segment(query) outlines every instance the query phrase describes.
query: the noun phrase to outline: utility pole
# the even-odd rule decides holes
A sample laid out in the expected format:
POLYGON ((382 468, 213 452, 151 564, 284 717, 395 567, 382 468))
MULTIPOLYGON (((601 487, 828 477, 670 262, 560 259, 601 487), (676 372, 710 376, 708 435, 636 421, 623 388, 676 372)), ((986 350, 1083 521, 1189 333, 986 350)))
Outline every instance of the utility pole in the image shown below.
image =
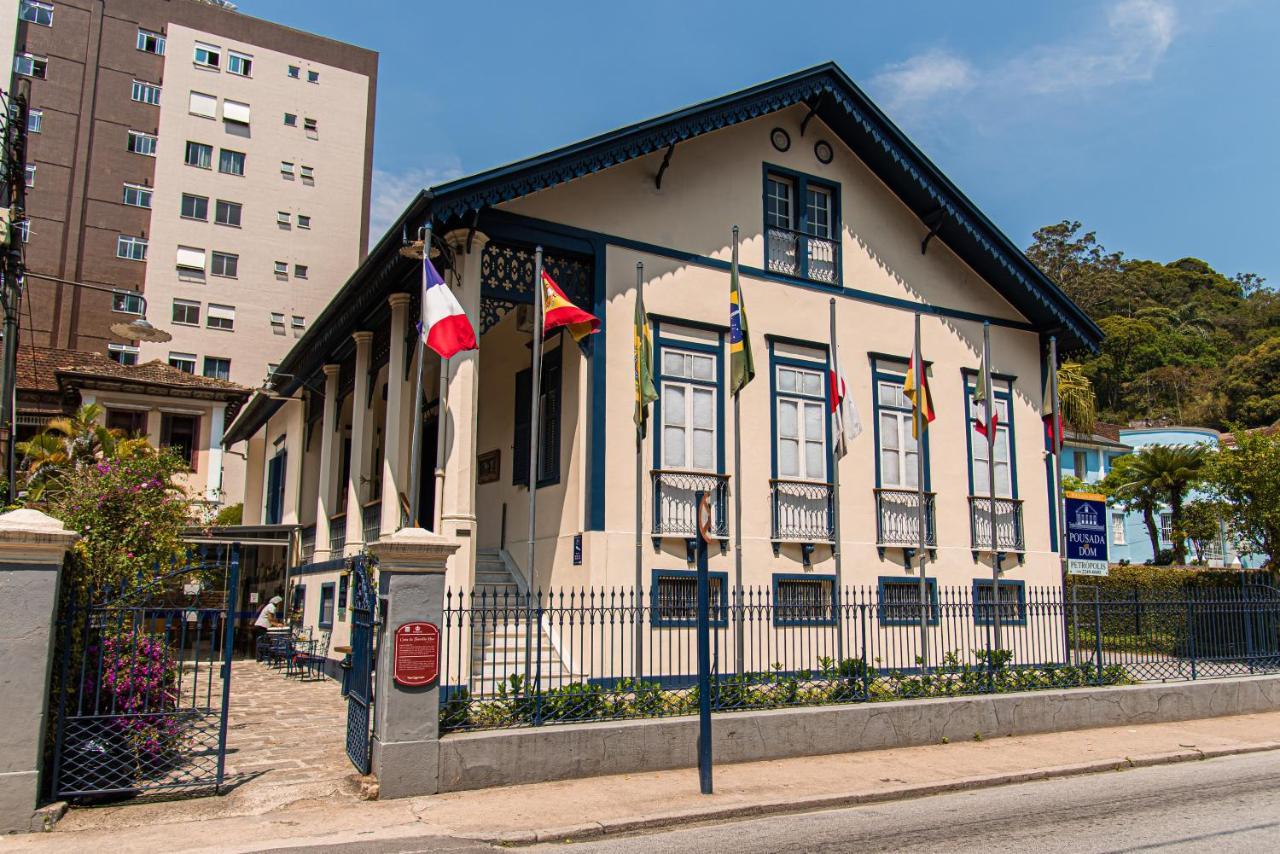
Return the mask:
POLYGON ((0 183, 0 251, 4 252, 0 270, 0 307, 3 311, 3 358, 0 364, 0 441, 3 445, 5 479, 7 483, 5 499, 6 504, 12 504, 16 497, 14 436, 16 401, 16 368, 19 313, 24 270, 22 236, 14 225, 26 221, 25 206, 25 177, 29 84, 25 79, 18 82, 16 90, 4 94, 0 99, 4 106, 3 159, 3 179, 0 183))

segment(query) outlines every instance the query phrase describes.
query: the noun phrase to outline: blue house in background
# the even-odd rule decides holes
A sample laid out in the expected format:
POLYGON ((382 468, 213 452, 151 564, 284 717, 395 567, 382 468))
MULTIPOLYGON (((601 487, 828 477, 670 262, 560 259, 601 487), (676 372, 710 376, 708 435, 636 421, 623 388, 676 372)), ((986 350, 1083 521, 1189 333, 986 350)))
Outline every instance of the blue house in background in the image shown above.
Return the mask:
MULTIPOLYGON (((1125 428, 1100 422, 1091 436, 1067 431, 1064 437, 1062 463, 1064 476, 1074 476, 1088 484, 1097 483, 1109 472, 1118 457, 1155 445, 1207 445, 1217 448, 1221 435, 1211 428, 1173 426, 1125 428)), ((1109 530, 1109 558, 1112 563, 1142 564, 1154 560, 1155 556, 1141 513, 1126 513, 1110 507, 1109 530)), ((1205 559, 1210 566, 1255 568, 1266 562, 1262 555, 1240 554, 1224 531, 1219 540, 1205 546, 1205 559)), ((1165 508, 1158 513, 1160 550, 1173 548, 1171 513, 1165 508)), ((1205 497, 1204 492, 1191 491, 1187 501, 1205 497)), ((1187 547, 1189 557, 1195 559, 1196 551, 1189 541, 1187 547)))

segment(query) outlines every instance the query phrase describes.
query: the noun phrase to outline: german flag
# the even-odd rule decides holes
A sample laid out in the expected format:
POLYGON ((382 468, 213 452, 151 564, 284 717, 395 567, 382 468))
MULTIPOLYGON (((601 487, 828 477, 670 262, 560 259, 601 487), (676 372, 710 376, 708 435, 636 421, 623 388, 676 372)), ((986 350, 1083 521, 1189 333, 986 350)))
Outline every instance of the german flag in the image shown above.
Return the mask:
POLYGON ((598 332, 600 327, 600 319, 573 304, 545 270, 542 270, 544 336, 559 327, 566 327, 577 343, 588 335, 598 332))

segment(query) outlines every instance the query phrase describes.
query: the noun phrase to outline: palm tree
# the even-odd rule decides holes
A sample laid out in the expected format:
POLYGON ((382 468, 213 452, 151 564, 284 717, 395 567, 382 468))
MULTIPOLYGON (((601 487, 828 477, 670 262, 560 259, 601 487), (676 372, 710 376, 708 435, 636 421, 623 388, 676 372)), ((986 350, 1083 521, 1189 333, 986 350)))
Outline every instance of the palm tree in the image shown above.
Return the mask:
POLYGON ((1063 420, 1079 433, 1091 434, 1094 428, 1096 409, 1094 391, 1090 379, 1084 374, 1082 365, 1077 362, 1069 361, 1061 364, 1058 369, 1058 394, 1063 420))
POLYGON ((1159 552, 1158 534, 1154 522, 1155 507, 1151 499, 1158 499, 1169 507, 1171 516, 1173 555, 1175 564, 1186 564, 1186 537, 1183 523, 1184 505, 1187 493, 1202 479, 1208 448, 1202 445, 1154 445, 1143 449, 1130 457, 1122 458, 1126 462, 1115 470, 1117 474, 1113 492, 1117 498, 1133 504, 1133 509, 1141 510, 1155 553, 1159 552))
POLYGON ((66 472, 97 461, 100 457, 116 455, 119 445, 127 444, 127 440, 122 441, 119 431, 108 428, 99 422, 104 410, 97 403, 81 406, 72 416, 51 419, 43 432, 26 442, 18 443, 15 448, 23 457, 22 468, 24 483, 29 500, 39 500, 47 488, 66 472))

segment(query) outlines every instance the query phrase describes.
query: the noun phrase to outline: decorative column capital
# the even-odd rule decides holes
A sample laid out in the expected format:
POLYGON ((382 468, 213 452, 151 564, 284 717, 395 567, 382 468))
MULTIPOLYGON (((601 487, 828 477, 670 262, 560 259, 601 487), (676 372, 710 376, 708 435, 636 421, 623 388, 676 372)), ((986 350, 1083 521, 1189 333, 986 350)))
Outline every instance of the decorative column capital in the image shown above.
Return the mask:
POLYGON ((341 368, 341 364, 326 364, 322 366, 322 370, 326 377, 327 378, 337 378, 340 374, 341 368))
POLYGON ((410 294, 403 292, 392 293, 388 298, 388 303, 393 310, 406 308, 410 303, 412 298, 410 294))
POLYGON ((446 561, 461 545, 457 539, 436 534, 421 528, 403 528, 366 546, 368 551, 377 558, 380 572, 387 571, 410 574, 445 574, 446 561))
POLYGON ((358 348, 363 347, 367 348, 372 342, 374 335, 372 331, 366 330, 359 330, 352 333, 351 337, 355 342, 358 348))
POLYGON ((444 235, 445 243, 458 254, 465 254, 469 236, 471 243, 471 254, 476 255, 480 254, 489 241, 489 236, 478 230, 473 233, 470 229, 456 229, 444 235))

